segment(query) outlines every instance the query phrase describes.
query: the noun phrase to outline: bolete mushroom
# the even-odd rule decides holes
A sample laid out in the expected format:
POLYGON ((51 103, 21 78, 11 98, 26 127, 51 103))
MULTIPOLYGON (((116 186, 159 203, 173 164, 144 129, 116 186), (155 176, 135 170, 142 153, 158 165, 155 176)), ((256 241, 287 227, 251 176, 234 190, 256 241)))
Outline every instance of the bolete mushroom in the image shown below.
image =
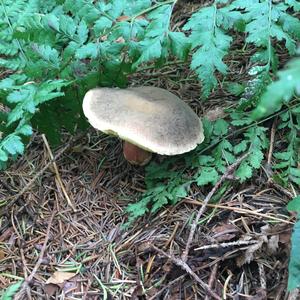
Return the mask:
POLYGON ((105 133, 117 136, 124 140, 123 150, 124 156, 130 163, 142 166, 149 162, 153 153, 165 155, 172 155, 181 154, 192 150, 200 143, 204 140, 202 125, 201 121, 191 108, 177 96, 164 89, 146 86, 123 89, 111 88, 96 88, 87 92, 83 100, 83 110, 91 125, 95 128, 105 133))

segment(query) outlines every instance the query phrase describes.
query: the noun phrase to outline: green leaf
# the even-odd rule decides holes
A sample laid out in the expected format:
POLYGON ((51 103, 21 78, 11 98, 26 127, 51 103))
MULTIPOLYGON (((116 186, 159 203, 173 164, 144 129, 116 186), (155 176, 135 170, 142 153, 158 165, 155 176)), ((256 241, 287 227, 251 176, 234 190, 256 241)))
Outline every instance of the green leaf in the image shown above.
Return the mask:
POLYGON ((27 136, 31 136, 32 134, 32 127, 30 125, 26 124, 25 125, 21 125, 23 126, 17 128, 17 132, 23 135, 27 136))
POLYGON ((22 142, 20 137, 16 135, 11 135, 3 141, 2 145, 3 149, 7 151, 9 154, 14 155, 19 154, 23 154, 24 150, 24 145, 22 142))
POLYGON ((217 181, 219 177, 219 175, 215 168, 211 167, 202 167, 197 175, 196 181, 198 186, 202 186, 207 184, 210 183, 215 184, 217 181))
POLYGON ((41 45, 33 44, 32 47, 35 52, 45 61, 49 63, 49 66, 51 66, 57 69, 59 68, 61 60, 59 53, 56 49, 49 47, 51 46, 45 45, 41 45))
POLYGON ((4 152, 1 148, 0 150, 0 161, 6 162, 8 160, 8 156, 5 151, 4 152))
MULTIPOLYGON (((223 74, 227 73, 227 67, 223 60, 224 57, 228 52, 232 39, 229 35, 226 34, 224 29, 219 26, 216 20, 219 18, 225 20, 229 20, 223 16, 215 6, 208 7, 202 8, 197 12, 192 15, 192 16, 182 29, 187 30, 191 30, 191 33, 189 37, 192 47, 195 51, 192 57, 191 67, 196 72, 203 84, 203 93, 205 97, 208 97, 212 89, 217 86, 217 80, 215 74, 216 70, 223 74)), ((233 26, 233 22, 228 22, 225 27, 227 29, 233 26)), ((227 15, 230 15, 231 11, 227 11, 227 15)))
POLYGON ((110 28, 112 25, 112 21, 108 18, 104 16, 102 16, 95 22, 94 29, 93 27, 96 36, 102 35, 105 29, 110 28))
POLYGON ((297 220, 297 221, 294 226, 292 235, 291 236, 291 246, 290 259, 288 269, 289 273, 288 280, 288 291, 295 289, 300 287, 300 259, 299 261, 300 253, 300 220, 297 220))
POLYGON ((248 142, 245 138, 245 140, 243 140, 238 144, 234 146, 234 153, 237 154, 238 154, 245 151, 247 148, 248 142))
POLYGON ((240 96, 245 90, 245 85, 243 84, 241 84, 233 82, 228 82, 225 86, 226 90, 231 94, 236 96, 240 96))
POLYGON ((256 148, 248 155, 247 159, 252 167, 258 169, 261 167, 261 163, 264 157, 264 155, 262 151, 256 148))
POLYGON ((259 119, 263 117, 271 114, 280 109, 283 104, 289 102, 297 88, 299 89, 300 75, 300 59, 295 59, 288 63, 286 69, 282 71, 278 72, 279 79, 268 86, 264 94, 263 94, 257 107, 252 114, 253 119, 259 119))
POLYGON ((22 281, 17 282, 9 286, 5 291, 1 298, 1 300, 13 300, 16 294, 21 287, 23 283, 23 279, 22 281))
POLYGON ((229 125, 227 121, 226 123, 226 121, 222 119, 219 119, 215 122, 214 127, 214 134, 217 135, 226 135, 228 132, 228 127, 229 125))
POLYGON ((191 45, 188 40, 184 33, 180 32, 169 32, 169 37, 171 41, 171 49, 172 53, 180 59, 182 60, 186 60, 190 49, 191 45))
POLYGON ((140 64, 144 62, 147 62, 160 57, 162 52, 162 46, 159 38, 154 40, 147 40, 140 42, 139 46, 141 47, 141 51, 142 53, 138 60, 133 64, 134 69, 135 68, 140 64))
POLYGON ((76 51, 76 56, 78 59, 95 58, 98 56, 99 52, 99 44, 95 43, 89 43, 87 44, 82 46, 78 49, 76 51))
POLYGON ((84 20, 81 20, 81 22, 79 24, 77 31, 79 42, 81 44, 85 43, 87 40, 89 31, 86 23, 84 20))
POLYGON ((244 182, 246 179, 251 178, 252 174, 252 169, 246 161, 243 161, 240 165, 235 173, 237 177, 238 176, 240 178, 241 182, 244 182))
POLYGON ((290 201, 289 202, 287 206, 287 209, 290 211, 294 211, 298 213, 300 213, 300 196, 298 196, 294 198, 290 201))

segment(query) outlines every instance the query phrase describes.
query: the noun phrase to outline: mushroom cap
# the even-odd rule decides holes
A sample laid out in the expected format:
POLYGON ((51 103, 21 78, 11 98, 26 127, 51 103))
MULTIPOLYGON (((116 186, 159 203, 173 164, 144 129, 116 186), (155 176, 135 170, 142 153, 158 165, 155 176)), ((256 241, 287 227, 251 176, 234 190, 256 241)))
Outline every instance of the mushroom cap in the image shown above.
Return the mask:
POLYGON ((184 102, 175 95, 166 90, 159 88, 147 86, 137 87, 124 89, 110 88, 96 88, 87 92, 83 100, 83 110, 91 125, 95 128, 108 134, 119 136, 120 138, 151 152, 166 155, 173 155, 185 153, 193 149, 204 140, 203 130, 201 121, 194 111, 184 102))

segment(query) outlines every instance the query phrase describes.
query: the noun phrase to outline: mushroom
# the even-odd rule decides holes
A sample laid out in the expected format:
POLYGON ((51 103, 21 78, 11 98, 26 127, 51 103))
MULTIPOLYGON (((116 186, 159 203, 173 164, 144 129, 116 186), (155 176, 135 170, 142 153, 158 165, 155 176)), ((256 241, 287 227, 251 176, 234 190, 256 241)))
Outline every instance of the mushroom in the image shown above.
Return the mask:
POLYGON ((117 136, 124 140, 123 153, 126 160, 133 164, 142 166, 147 164, 151 159, 152 153, 156 153, 164 155, 175 155, 187 152, 193 149, 204 140, 203 130, 201 121, 195 113, 188 105, 175 95, 166 90, 159 88, 147 86, 143 86, 124 89, 110 88, 96 88, 88 91, 83 100, 83 110, 91 125, 95 128, 105 133, 117 136))

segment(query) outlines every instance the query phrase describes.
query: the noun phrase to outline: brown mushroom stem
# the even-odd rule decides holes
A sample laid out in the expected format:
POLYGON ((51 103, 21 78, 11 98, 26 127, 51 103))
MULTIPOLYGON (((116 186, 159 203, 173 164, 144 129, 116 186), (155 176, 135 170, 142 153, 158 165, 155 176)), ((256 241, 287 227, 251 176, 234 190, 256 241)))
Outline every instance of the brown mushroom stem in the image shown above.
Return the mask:
POLYGON ((124 141, 123 148, 123 154, 126 160, 132 164, 135 165, 143 166, 147 164, 151 159, 152 157, 152 153, 126 141, 124 141))

